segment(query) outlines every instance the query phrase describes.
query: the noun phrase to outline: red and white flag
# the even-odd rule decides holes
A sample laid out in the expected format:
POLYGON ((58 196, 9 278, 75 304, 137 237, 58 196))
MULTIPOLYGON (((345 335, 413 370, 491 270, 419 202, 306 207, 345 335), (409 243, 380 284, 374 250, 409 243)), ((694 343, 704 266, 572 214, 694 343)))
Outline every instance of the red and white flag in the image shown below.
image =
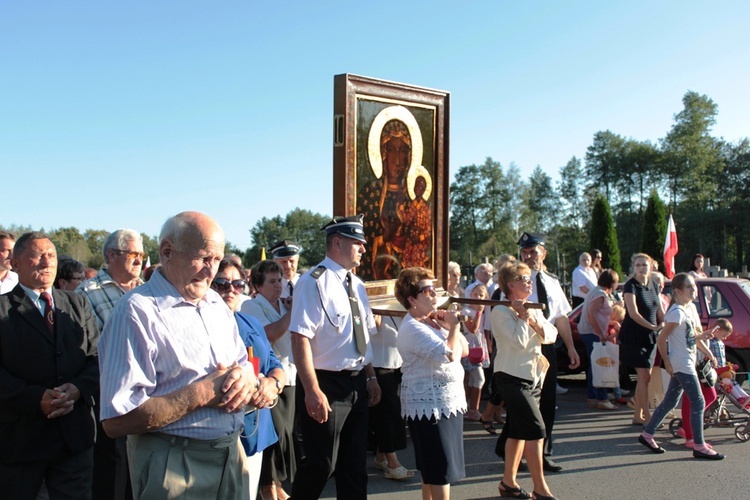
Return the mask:
POLYGON ((677 235, 675 225, 671 214, 670 214, 663 252, 666 274, 667 278, 671 279, 675 275, 674 258, 678 251, 678 246, 677 235))

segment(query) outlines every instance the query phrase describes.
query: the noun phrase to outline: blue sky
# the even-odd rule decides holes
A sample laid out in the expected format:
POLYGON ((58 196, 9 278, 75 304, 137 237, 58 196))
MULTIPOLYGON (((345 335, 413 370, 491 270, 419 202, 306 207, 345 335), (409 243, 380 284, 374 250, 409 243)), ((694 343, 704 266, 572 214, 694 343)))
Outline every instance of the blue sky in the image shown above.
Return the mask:
POLYGON ((750 135, 750 29, 750 4, 744 1, 520 2, 383 1, 379 2, 137 1, 122 2, 46 1, 3 2, 0 6, 0 170, 3 174, 1 222, 52 228, 66 226, 111 230, 128 226, 155 236, 166 218, 182 210, 200 210, 217 218, 233 245, 250 246, 249 230, 259 218, 285 214, 296 207, 332 214, 332 115, 334 74, 352 73, 449 91, 451 95, 450 171, 492 157, 506 166, 515 161, 526 178, 538 164, 556 179, 559 170, 573 155, 582 158, 595 132, 608 129, 623 136, 655 142, 669 131, 686 90, 709 95, 720 107, 714 134, 733 142, 750 135))

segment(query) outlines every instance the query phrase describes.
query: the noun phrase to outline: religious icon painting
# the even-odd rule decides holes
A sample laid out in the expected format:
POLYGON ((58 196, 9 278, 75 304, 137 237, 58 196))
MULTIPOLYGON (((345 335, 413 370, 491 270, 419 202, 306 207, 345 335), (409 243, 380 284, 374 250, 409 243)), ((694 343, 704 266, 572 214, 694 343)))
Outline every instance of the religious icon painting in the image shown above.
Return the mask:
POLYGON ((334 214, 363 214, 368 249, 356 273, 365 281, 394 280, 402 268, 416 266, 430 268, 441 282, 447 274, 448 248, 448 93, 408 85, 346 74, 335 76, 334 115, 334 214))

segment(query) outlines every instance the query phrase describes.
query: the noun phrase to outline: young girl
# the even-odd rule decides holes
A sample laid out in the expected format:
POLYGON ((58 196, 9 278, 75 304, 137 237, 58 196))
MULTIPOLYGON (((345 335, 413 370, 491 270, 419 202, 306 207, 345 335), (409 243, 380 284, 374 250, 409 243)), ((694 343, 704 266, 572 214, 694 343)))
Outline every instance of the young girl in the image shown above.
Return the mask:
POLYGON ((711 337, 711 332, 700 333, 700 319, 692 302, 697 296, 697 290, 694 279, 688 273, 679 273, 672 280, 672 303, 666 315, 664 327, 657 339, 658 348, 664 362, 665 368, 671 377, 669 385, 662 402, 657 408, 638 439, 640 443, 655 453, 665 453, 664 449, 655 442, 654 433, 669 412, 676 407, 681 395, 685 392, 691 404, 690 420, 694 434, 693 457, 704 459, 720 460, 726 457, 706 445, 703 436, 703 423, 704 401, 696 368, 696 348, 705 354, 707 358, 715 362, 715 358, 703 341, 711 337), (669 340, 669 351, 666 347, 669 340))
MULTIPOLYGON (((487 345, 484 332, 481 328, 484 305, 469 305, 461 313, 469 317, 463 324, 463 332, 470 348, 481 348, 483 353, 482 360, 478 362, 471 362, 467 356, 461 360, 467 374, 466 378, 468 411, 465 416, 466 420, 478 421, 482 418, 479 409, 482 388, 485 381, 484 368, 489 366, 489 359, 487 345)), ((487 298, 487 290, 484 285, 478 284, 472 289, 470 298, 483 300, 487 298)))

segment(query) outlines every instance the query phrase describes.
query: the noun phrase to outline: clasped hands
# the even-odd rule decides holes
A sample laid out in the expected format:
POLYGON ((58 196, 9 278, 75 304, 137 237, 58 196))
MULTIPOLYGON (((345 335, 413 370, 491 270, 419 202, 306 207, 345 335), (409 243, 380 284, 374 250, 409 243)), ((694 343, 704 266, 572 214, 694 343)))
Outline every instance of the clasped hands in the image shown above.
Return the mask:
POLYGON ((217 370, 199 381, 200 387, 206 406, 223 408, 229 413, 243 410, 248 403, 252 403, 253 399, 259 391, 259 380, 254 374, 251 366, 244 368, 235 361, 229 366, 219 363, 217 370))
POLYGON ((74 384, 66 383, 51 389, 46 389, 43 394, 40 404, 40 408, 43 414, 49 419, 57 418, 67 414, 72 411, 76 401, 80 398, 80 391, 74 384))

